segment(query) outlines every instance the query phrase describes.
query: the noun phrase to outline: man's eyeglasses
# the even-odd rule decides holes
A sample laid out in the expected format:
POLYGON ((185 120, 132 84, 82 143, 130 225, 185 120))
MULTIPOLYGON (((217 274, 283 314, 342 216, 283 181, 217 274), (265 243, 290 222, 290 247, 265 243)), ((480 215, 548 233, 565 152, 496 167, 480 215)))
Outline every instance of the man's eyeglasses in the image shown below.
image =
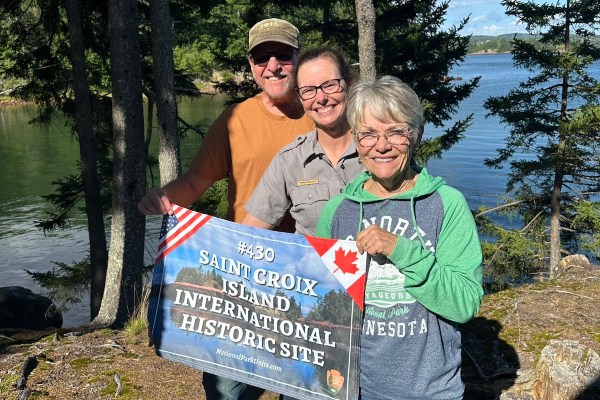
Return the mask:
POLYGON ((345 78, 338 78, 325 81, 321 85, 317 86, 305 86, 297 88, 296 87, 296 91, 302 100, 307 100, 311 99, 315 97, 319 88, 323 93, 327 94, 331 94, 336 93, 340 90, 341 86, 340 82, 345 78))
POLYGON ((381 134, 375 132, 367 131, 360 132, 354 133, 357 137, 359 144, 364 147, 374 147, 382 136, 392 145, 399 145, 404 144, 406 140, 410 140, 413 134, 414 130, 411 126, 407 128, 400 128, 392 129, 381 134))
POLYGON ((272 57, 275 57, 279 64, 284 65, 288 65, 292 64, 295 51, 283 51, 281 52, 270 52, 254 54, 250 55, 252 62, 256 65, 260 67, 266 67, 272 57))

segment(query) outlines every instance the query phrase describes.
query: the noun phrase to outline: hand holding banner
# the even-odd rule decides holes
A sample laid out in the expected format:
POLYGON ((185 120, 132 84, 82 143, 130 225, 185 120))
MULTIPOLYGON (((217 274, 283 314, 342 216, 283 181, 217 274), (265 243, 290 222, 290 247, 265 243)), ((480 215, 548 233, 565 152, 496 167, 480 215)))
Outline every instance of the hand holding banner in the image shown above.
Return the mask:
POLYGON ((365 254, 359 257, 354 242, 316 238, 257 229, 237 224, 175 206, 173 216, 165 216, 153 277, 149 316, 151 335, 159 355, 192 367, 301 399, 358 399, 358 360, 365 277, 365 254))

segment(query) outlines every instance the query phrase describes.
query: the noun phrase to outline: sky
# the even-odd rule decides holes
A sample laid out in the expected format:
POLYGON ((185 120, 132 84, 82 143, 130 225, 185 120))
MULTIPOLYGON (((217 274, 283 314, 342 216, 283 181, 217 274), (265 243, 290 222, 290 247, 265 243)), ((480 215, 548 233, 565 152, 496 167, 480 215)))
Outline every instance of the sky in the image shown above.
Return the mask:
MULTIPOLYGON (((517 18, 505 15, 505 9, 499 0, 449 0, 449 7, 446 14, 446 21, 443 27, 445 29, 453 25, 457 25, 464 17, 470 16, 469 21, 465 27, 460 34, 467 35, 471 34, 478 35, 490 35, 494 36, 509 33, 525 33, 525 25, 517 23, 517 18)), ((442 1, 438 0, 438 4, 442 1)))

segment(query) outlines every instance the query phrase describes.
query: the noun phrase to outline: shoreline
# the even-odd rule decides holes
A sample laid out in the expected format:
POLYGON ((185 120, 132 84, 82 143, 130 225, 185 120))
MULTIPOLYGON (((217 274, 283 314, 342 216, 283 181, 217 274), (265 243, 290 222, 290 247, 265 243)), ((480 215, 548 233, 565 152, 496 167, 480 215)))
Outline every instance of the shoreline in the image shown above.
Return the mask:
POLYGON ((12 107, 30 105, 36 104, 34 102, 15 99, 0 99, 0 107, 12 107))

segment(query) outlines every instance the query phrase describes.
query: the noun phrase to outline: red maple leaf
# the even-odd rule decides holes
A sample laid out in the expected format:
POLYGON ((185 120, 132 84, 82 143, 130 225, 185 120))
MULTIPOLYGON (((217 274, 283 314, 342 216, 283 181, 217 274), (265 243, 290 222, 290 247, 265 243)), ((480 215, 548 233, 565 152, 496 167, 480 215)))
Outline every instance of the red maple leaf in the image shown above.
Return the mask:
POLYGON ((358 271, 358 267, 356 266, 357 256, 357 252, 349 251, 346 253, 341 247, 335 251, 335 258, 334 263, 345 273, 355 274, 358 271))

